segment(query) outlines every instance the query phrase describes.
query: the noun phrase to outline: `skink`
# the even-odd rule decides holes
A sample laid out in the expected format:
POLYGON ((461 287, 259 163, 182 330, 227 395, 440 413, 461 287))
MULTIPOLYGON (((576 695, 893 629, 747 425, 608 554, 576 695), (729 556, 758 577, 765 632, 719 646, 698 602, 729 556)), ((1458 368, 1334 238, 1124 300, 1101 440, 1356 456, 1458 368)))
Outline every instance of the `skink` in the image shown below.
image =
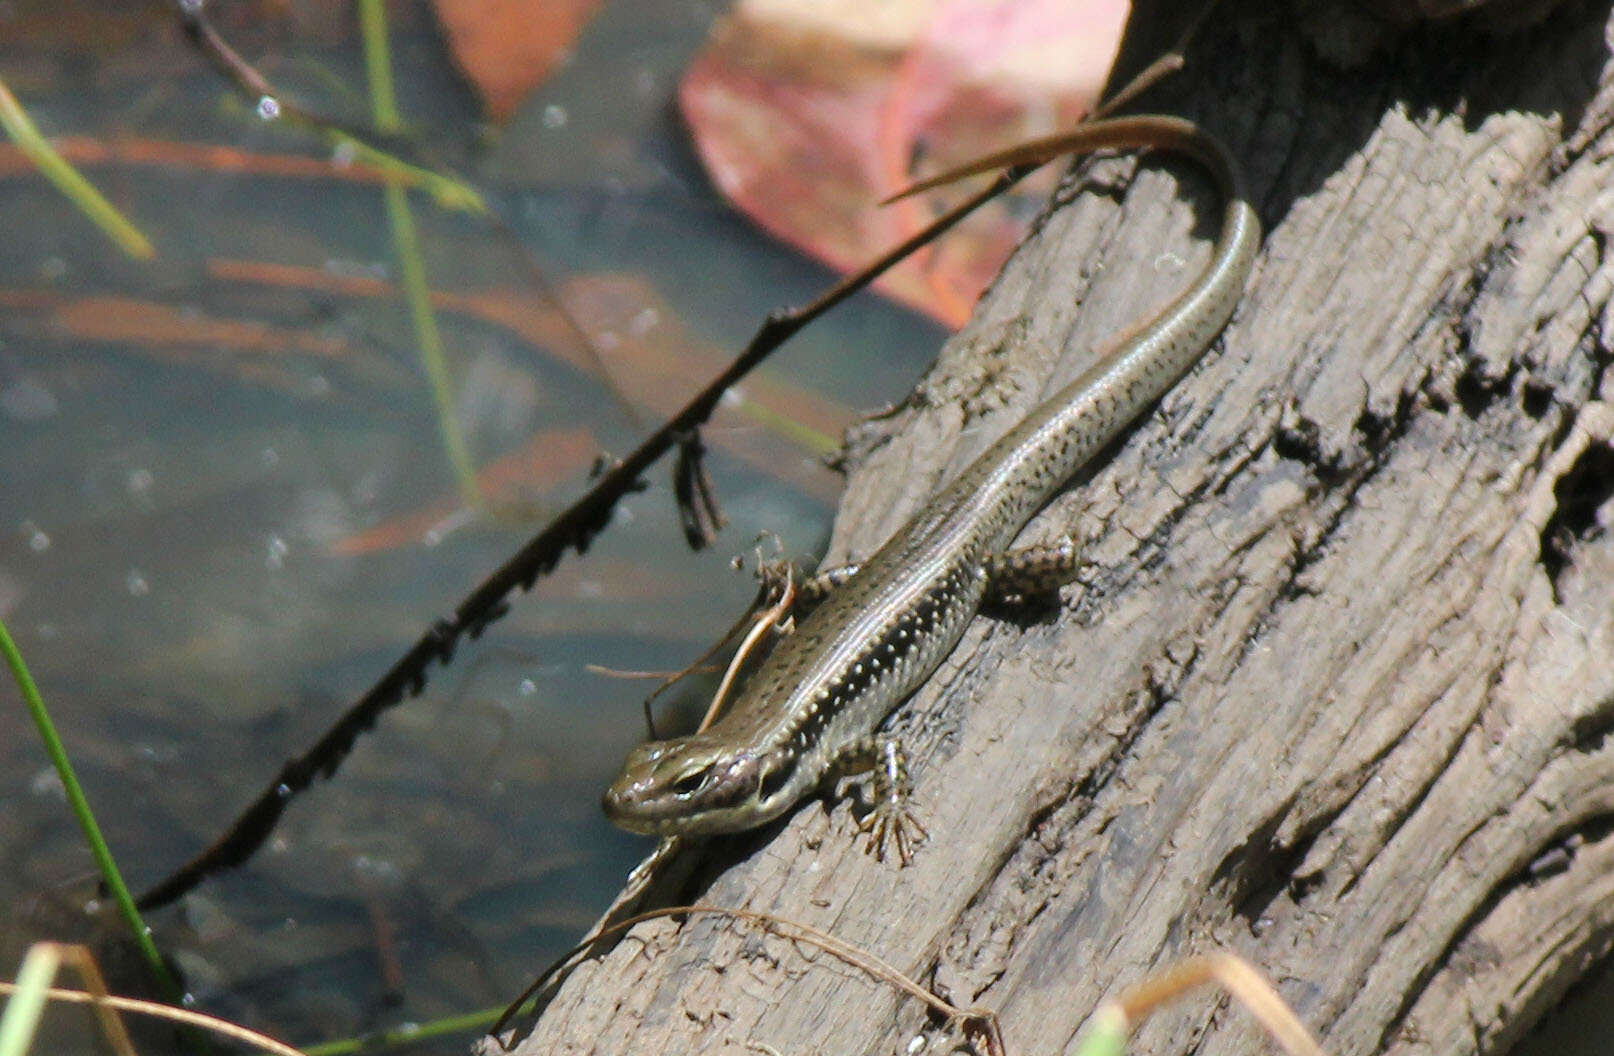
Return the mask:
POLYGON ((1078 151, 1148 146, 1189 155, 1210 171, 1226 198, 1223 224, 1211 260, 1192 285, 1137 333, 1033 410, 932 499, 767 656, 720 719, 704 732, 635 748, 603 800, 610 820, 631 831, 668 836, 740 832, 778 817, 829 777, 872 768, 876 773, 875 805, 864 825, 873 832, 869 847, 882 855, 888 836, 908 858, 906 783, 900 749, 873 736, 885 717, 916 689, 954 647, 991 588, 992 568, 1029 519, 1083 464, 1165 393, 1204 352, 1229 319, 1241 296, 1259 246, 1260 227, 1226 147, 1185 119, 1150 115, 1092 122, 1064 135, 1015 148, 967 166, 971 172, 1078 151))

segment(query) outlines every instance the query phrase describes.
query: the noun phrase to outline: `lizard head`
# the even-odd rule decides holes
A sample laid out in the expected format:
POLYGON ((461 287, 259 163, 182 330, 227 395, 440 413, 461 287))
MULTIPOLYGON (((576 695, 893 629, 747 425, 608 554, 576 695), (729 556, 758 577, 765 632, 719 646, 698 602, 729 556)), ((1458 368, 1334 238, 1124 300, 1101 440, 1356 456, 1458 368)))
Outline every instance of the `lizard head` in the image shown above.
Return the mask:
POLYGON ((782 759, 769 765, 754 751, 722 746, 715 738, 698 734, 687 737, 643 744, 629 753, 621 772, 603 797, 603 810, 611 822, 629 831, 662 836, 711 834, 742 831, 763 824, 782 813, 796 797, 790 791, 792 768, 782 759))

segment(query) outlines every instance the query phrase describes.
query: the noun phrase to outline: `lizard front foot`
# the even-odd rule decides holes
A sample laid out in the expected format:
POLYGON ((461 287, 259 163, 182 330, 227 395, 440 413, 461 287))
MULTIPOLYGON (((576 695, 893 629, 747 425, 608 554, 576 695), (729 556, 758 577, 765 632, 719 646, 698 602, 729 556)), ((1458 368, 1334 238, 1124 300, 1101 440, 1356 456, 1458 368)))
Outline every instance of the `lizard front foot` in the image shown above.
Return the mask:
POLYGON ((907 773, 905 756, 895 739, 882 739, 876 746, 877 760, 872 769, 874 803, 868 814, 859 822, 859 830, 869 836, 865 851, 883 863, 888 842, 895 848, 901 866, 906 867, 911 861, 914 848, 928 838, 928 832, 919 820, 910 802, 911 785, 907 773))

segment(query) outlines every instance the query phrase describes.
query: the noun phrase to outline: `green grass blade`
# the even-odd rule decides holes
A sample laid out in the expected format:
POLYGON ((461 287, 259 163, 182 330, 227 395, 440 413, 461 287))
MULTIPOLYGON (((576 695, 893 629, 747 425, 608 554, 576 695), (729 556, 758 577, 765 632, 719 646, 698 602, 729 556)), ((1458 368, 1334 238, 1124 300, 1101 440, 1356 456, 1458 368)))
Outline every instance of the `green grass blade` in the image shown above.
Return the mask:
POLYGON ((401 116, 397 109, 384 7, 382 0, 359 0, 359 16, 367 78, 371 100, 373 120, 378 130, 388 134, 397 132, 401 126, 401 116))
POLYGON ((397 179, 400 186, 417 189, 429 194, 440 207, 449 210, 485 215, 488 211, 486 203, 479 192, 464 182, 454 178, 410 163, 342 132, 329 131, 332 140, 352 151, 355 160, 384 171, 397 179))
POLYGON ((393 236, 394 250, 400 266, 400 277, 414 332, 422 367, 427 377, 435 408, 440 436, 463 502, 472 508, 481 509, 483 501, 475 476, 475 467, 459 422, 446 357, 435 317, 430 305, 428 284, 416 230, 404 188, 390 182, 384 189, 385 205, 393 236))
POLYGON ((23 1056, 28 1050, 36 1031, 50 986, 60 962, 59 947, 42 942, 30 948, 16 977, 17 992, 7 1001, 4 1012, 0 1019, 0 1056, 23 1056))
POLYGON ((303 1056, 350 1056, 354 1053, 404 1045, 448 1035, 462 1034, 473 1031, 484 1031, 498 1020, 504 1009, 485 1009, 456 1016, 451 1016, 406 1028, 398 1028, 358 1038, 341 1039, 302 1047, 303 1056))
POLYGON ((155 256, 154 248, 146 236, 129 221, 84 177, 51 147, 5 84, 0 79, 0 124, 19 149, 59 191, 71 201, 116 244, 128 255, 140 259, 149 259, 155 256))
MULTIPOLYGON (((453 391, 440 334, 429 300, 429 288, 417 232, 403 186, 390 179, 383 194, 402 284, 423 369, 431 389, 440 435, 463 502, 477 510, 485 505, 476 481, 474 464, 458 420, 453 391)), ((394 93, 382 0, 361 0, 359 7, 360 26, 375 126, 383 133, 394 133, 402 126, 394 93)))
POLYGON ((1112 1004, 1107 1003, 1098 1009, 1082 1033, 1074 1056, 1122 1056, 1129 1028, 1124 1015, 1112 1004))
POLYGON ((836 454, 842 447, 836 439, 741 395, 736 396, 732 388, 726 399, 733 400, 736 411, 767 429, 784 438, 805 452, 816 457, 823 458, 836 454))
POLYGON ((153 976, 171 998, 178 1001, 182 991, 158 951, 137 909, 90 809, 88 802, 36 686, 17 647, 4 624, 0 621, 0 649, 15 679, 52 763, 63 785, 72 811, 80 826, 100 873, 153 976))

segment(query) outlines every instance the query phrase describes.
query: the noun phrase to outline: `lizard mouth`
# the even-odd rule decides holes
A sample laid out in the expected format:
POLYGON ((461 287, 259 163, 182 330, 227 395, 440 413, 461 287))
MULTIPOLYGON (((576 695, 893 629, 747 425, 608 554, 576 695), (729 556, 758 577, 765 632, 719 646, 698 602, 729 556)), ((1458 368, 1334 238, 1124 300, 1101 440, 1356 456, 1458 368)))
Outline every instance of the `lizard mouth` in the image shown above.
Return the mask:
POLYGON ((602 808, 608 820, 615 825, 628 831, 648 835, 664 835, 671 831, 665 811, 656 809, 656 800, 645 798, 641 782, 619 782, 608 788, 602 799, 602 808))

